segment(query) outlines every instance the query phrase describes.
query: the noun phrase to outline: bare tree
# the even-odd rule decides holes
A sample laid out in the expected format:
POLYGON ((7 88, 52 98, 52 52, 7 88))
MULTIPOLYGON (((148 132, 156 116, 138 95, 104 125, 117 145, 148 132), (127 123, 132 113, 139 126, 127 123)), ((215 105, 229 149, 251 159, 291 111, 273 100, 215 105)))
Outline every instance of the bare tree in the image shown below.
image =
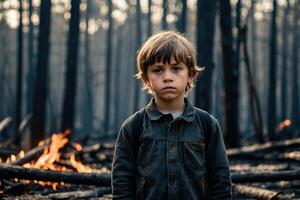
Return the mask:
MULTIPOLYGON (((148 0, 148 8, 147 23, 147 36, 149 37, 151 36, 153 31, 152 28, 152 19, 151 21, 152 12, 151 7, 152 9, 152 0, 148 0)), ((149 94, 147 94, 146 98, 147 102, 149 102, 152 96, 149 94)))
POLYGON ((151 19, 152 13, 151 6, 152 8, 152 0, 148 0, 148 13, 147 17, 148 21, 147 26, 147 34, 149 38, 152 34, 152 23, 151 19))
POLYGON ((23 86, 22 82, 23 76, 22 78, 23 72, 23 16, 22 18, 23 13, 23 9, 22 0, 19 0, 19 18, 18 37, 18 52, 17 61, 18 65, 16 75, 17 73, 16 96, 16 105, 15 132, 14 143, 19 146, 21 138, 19 134, 18 127, 19 127, 22 115, 22 90, 23 86))
MULTIPOLYGON (((140 2, 140 0, 137 0, 136 3, 136 46, 135 48, 137 51, 141 43, 142 38, 141 25, 140 2)), ((134 112, 138 110, 139 106, 140 92, 140 83, 139 81, 135 81, 135 85, 134 106, 134 112)), ((134 65, 134 72, 137 72, 136 65, 134 65)))
POLYGON ((186 32, 187 22, 187 0, 181 0, 182 4, 181 11, 178 17, 177 23, 176 23, 178 31, 182 33, 186 32))
POLYGON ((32 18, 33 9, 32 0, 30 0, 28 1, 29 5, 29 17, 28 15, 29 20, 29 24, 28 43, 28 65, 27 84, 27 113, 31 113, 32 111, 32 105, 33 91, 34 81, 35 79, 34 74, 35 68, 34 70, 33 56, 34 50, 33 52, 34 46, 34 37, 33 39, 34 28, 33 23, 31 18, 32 18))
POLYGON ((39 31, 38 42, 38 54, 36 72, 36 77, 34 94, 33 99, 33 116, 32 121, 31 144, 32 147, 36 145, 40 140, 44 139, 45 135, 45 127, 46 105, 47 89, 46 85, 48 77, 48 70, 49 48, 50 22, 51 0, 41 0, 40 17, 39 31))
POLYGON ((288 66, 287 61, 288 53, 289 49, 288 44, 289 25, 288 20, 288 15, 290 11, 290 4, 289 0, 287 0, 287 4, 284 11, 284 16, 282 22, 282 40, 283 38, 282 45, 283 45, 282 50, 282 62, 281 85, 281 119, 279 120, 283 121, 287 116, 287 70, 288 66))
POLYGON ((109 21, 109 24, 106 37, 106 62, 105 75, 106 73, 105 80, 105 114, 104 121, 105 119, 104 126, 104 130, 105 130, 107 134, 109 130, 110 120, 110 107, 111 103, 110 100, 111 80, 111 62, 112 42, 112 32, 113 28, 112 11, 112 1, 110 0, 108 0, 108 5, 109 9, 107 17, 109 21))
POLYGON ((124 25, 120 25, 118 29, 119 30, 117 34, 118 34, 117 43, 119 47, 120 48, 116 48, 116 57, 119 59, 116 59, 115 70, 115 79, 114 77, 115 87, 114 89, 115 93, 114 106, 115 110, 114 123, 116 126, 114 127, 115 131, 118 126, 119 128, 120 120, 120 107, 121 109, 120 102, 121 102, 119 96, 120 98, 120 92, 121 68, 122 64, 121 63, 121 59, 122 61, 124 57, 122 54, 122 48, 121 48, 124 44, 123 39, 124 41, 123 34, 124 30, 124 25))
POLYGON ((239 87, 238 70, 238 66, 234 64, 233 40, 232 33, 232 26, 231 9, 230 0, 221 0, 220 3, 220 17, 221 33, 223 56, 224 79, 225 83, 225 108, 226 132, 227 142, 230 147, 236 147, 240 146, 238 126, 238 98, 239 100, 238 91, 239 87))
POLYGON ((292 69, 292 96, 292 116, 293 122, 297 128, 300 128, 300 117, 299 98, 299 80, 298 76, 299 70, 298 72, 299 64, 299 26, 298 22, 299 18, 299 8, 300 4, 299 1, 296 1, 293 12, 294 16, 293 23, 294 21, 293 28, 293 45, 292 64, 293 68, 292 69))
POLYGON ((236 68, 238 71, 235 72, 238 74, 239 74, 239 68, 240 60, 240 51, 241 35, 241 14, 242 4, 241 0, 238 0, 236 7, 236 12, 235 25, 237 30, 238 30, 235 46, 235 57, 234 63, 236 66, 236 68))
POLYGON ((79 10, 80 4, 80 0, 71 0, 71 18, 69 22, 69 27, 67 47, 67 67, 66 72, 65 87, 63 105, 63 113, 62 126, 62 130, 71 129, 72 131, 74 127, 75 111, 75 101, 76 97, 77 79, 78 52, 79 34, 80 8, 79 10))
POLYGON ((277 10, 277 0, 273 0, 273 7, 271 24, 270 35, 270 42, 269 63, 269 79, 268 100, 268 131, 269 139, 271 140, 275 140, 275 127, 277 122, 276 121, 276 113, 277 115, 276 108, 276 90, 277 64, 276 51, 277 47, 277 43, 276 39, 277 33, 277 26, 276 22, 277 10))
POLYGON ((168 0, 163 0, 163 13, 161 25, 163 31, 164 30, 168 29, 167 19, 168 11, 168 0))
POLYGON ((86 14, 85 19, 86 28, 84 37, 85 51, 84 59, 85 64, 84 73, 84 83, 85 87, 84 91, 85 95, 84 96, 85 100, 83 113, 83 127, 85 134, 90 133, 93 129, 93 114, 94 116, 93 108, 93 104, 92 83, 93 80, 92 77, 92 72, 90 60, 90 39, 88 31, 89 29, 89 21, 91 13, 91 0, 87 0, 86 4, 87 4, 86 14))
POLYGON ((199 77, 196 83, 195 100, 195 105, 198 107, 207 111, 210 111, 211 107, 211 99, 212 77, 214 65, 213 60, 213 45, 214 35, 215 19, 215 15, 216 9, 215 0, 208 1, 206 0, 199 0, 197 3, 197 39, 196 43, 197 49, 197 62, 198 66, 204 67, 205 65, 205 70, 203 74, 199 77))
MULTIPOLYGON (((250 21, 251 27, 250 31, 251 39, 251 64, 253 71, 257 71, 257 37, 256 29, 257 25, 255 17, 256 8, 255 10, 256 0, 252 0, 251 2, 250 13, 250 21)), ((256 77, 257 76, 254 76, 254 80, 256 77)), ((254 81, 256 82, 255 79, 254 81)))

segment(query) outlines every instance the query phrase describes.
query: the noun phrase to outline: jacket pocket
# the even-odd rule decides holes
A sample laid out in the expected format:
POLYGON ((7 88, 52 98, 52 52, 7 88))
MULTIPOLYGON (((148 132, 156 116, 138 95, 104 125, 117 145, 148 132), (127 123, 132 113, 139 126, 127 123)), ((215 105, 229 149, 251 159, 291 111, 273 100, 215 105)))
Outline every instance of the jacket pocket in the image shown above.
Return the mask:
POLYGON ((141 166, 145 167, 153 163, 156 159, 157 158, 159 153, 158 148, 157 142, 154 140, 143 140, 140 145, 139 147, 137 159, 137 164, 141 166))
POLYGON ((205 143, 199 142, 186 142, 184 143, 183 152, 184 160, 185 166, 186 166, 195 170, 199 170, 204 168, 205 166, 205 143))

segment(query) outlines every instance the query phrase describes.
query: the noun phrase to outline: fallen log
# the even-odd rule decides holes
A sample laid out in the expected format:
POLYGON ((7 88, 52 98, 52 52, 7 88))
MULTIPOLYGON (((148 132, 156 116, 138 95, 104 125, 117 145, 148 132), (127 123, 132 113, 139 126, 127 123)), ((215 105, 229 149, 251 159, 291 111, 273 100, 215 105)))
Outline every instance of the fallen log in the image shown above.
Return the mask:
POLYGON ((251 172, 237 173, 233 173, 231 174, 232 182, 237 183, 242 183, 261 182, 268 182, 285 181, 300 180, 300 170, 284 170, 286 171, 270 172, 251 172))
POLYGON ((287 196, 288 195, 283 195, 282 192, 277 192, 261 188, 251 186, 243 185, 237 184, 239 185, 233 185, 233 189, 235 194, 241 195, 250 198, 254 198, 260 200, 285 200, 292 199, 287 196))
POLYGON ((43 198, 57 199, 61 199, 78 198, 82 198, 86 199, 87 198, 91 198, 100 197, 105 194, 110 194, 111 192, 111 188, 109 187, 102 187, 104 188, 99 188, 82 191, 77 191, 58 193, 53 193, 48 195, 44 195, 43 198))
POLYGON ((12 165, 22 165, 31 161, 37 158, 41 155, 42 155, 43 152, 46 146, 38 146, 34 148, 27 152, 24 156, 24 157, 16 159, 16 160, 10 163, 12 165))
POLYGON ((106 143, 99 143, 101 144, 96 144, 89 146, 83 147, 82 150, 76 152, 76 154, 80 155, 83 154, 89 153, 90 154, 98 153, 104 151, 112 151, 113 153, 114 149, 114 144, 106 143))
POLYGON ((53 193, 46 195, 37 194, 35 195, 22 195, 14 196, 10 195, 10 196, 3 195, 2 198, 5 199, 17 199, 22 200, 20 199, 33 200, 38 199, 49 200, 72 199, 84 199, 95 198, 100 197, 106 194, 110 194, 111 192, 111 188, 107 187, 102 187, 104 188, 98 188, 80 191, 61 192, 53 193))
POLYGON ((244 159, 257 160, 270 161, 281 162, 298 163, 299 165, 300 161, 299 156, 295 154, 293 155, 292 153, 294 152, 287 153, 281 154, 283 153, 274 153, 270 154, 260 153, 258 152, 256 153, 239 154, 232 156, 231 155, 231 159, 244 159))
POLYGON ((274 142, 270 142, 262 144, 257 144, 249 146, 242 147, 240 148, 228 149, 226 152, 228 157, 231 158, 235 158, 240 156, 245 155, 253 154, 258 152, 267 151, 282 150, 288 148, 299 147, 300 145, 300 138, 298 138, 289 140, 274 142))
POLYGON ((4 164, 0 164, 0 179, 5 179, 14 178, 28 180, 48 181, 53 182, 60 182, 76 184, 89 185, 106 186, 110 186, 111 181, 109 180, 111 179, 110 175, 106 175, 97 173, 80 173, 76 172, 58 171, 43 170, 31 168, 27 168, 23 167, 4 164))
MULTIPOLYGON (((1 164, 0 167, 0 179, 16 178, 20 179, 31 180, 47 181, 54 182, 61 182, 77 184, 95 185, 102 186, 110 186, 110 176, 97 173, 82 173, 74 172, 58 171, 42 170, 9 165, 1 164)), ((232 173, 231 177, 233 183, 268 182, 282 181, 300 180, 300 170, 285 170, 287 171, 271 172, 258 172, 236 173, 232 173)))

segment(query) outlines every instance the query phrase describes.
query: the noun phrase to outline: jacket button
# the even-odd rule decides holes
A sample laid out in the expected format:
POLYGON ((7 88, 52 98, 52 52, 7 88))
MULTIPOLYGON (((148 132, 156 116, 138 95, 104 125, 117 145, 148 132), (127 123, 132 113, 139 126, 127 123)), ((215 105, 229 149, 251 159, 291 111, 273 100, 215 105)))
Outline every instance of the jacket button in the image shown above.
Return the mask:
POLYGON ((176 159, 169 159, 168 162, 170 164, 174 164, 176 161, 176 159))
POLYGON ((169 142, 169 147, 172 148, 174 148, 176 145, 176 143, 172 143, 174 142, 170 143, 169 142))

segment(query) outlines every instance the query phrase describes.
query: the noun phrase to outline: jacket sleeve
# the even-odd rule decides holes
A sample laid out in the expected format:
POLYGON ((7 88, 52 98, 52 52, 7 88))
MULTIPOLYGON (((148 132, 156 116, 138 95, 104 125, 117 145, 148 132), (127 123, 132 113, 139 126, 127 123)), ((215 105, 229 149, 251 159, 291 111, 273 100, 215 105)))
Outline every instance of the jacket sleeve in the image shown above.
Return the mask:
POLYGON ((112 191, 113 199, 135 199, 135 185, 136 163, 136 144, 134 144, 133 129, 125 125, 123 125, 120 130, 116 142, 115 149, 112 166, 112 191))
POLYGON ((231 176, 230 177, 229 162, 225 151, 225 147, 221 129, 218 122, 215 118, 211 116, 212 120, 211 121, 211 128, 208 134, 207 142, 206 155, 208 175, 208 190, 210 199, 232 199, 231 176))

